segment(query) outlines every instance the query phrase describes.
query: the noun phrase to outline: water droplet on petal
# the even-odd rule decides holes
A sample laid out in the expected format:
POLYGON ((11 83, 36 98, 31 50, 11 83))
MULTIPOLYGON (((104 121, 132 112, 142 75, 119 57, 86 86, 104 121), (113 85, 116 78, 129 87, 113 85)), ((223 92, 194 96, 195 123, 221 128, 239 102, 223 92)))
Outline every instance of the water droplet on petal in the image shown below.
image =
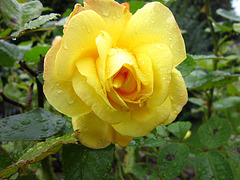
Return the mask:
POLYGON ((68 43, 65 41, 64 40, 63 47, 63 48, 68 49, 68 43))
POLYGON ((75 102, 74 99, 70 98, 67 100, 68 104, 73 104, 75 102))
POLYGON ((58 88, 57 87, 57 92, 58 94, 62 93, 62 89, 58 88))

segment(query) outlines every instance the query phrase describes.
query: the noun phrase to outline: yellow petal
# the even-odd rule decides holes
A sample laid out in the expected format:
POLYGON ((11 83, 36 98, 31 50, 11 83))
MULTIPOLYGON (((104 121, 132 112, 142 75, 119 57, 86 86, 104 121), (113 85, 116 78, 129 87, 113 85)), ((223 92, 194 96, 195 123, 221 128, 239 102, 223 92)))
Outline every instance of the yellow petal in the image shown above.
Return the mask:
POLYGON ((169 97, 171 101, 171 112, 168 120, 163 123, 162 124, 162 125, 166 125, 169 124, 176 119, 177 115, 181 112, 183 106, 187 103, 188 99, 188 96, 186 86, 181 74, 177 69, 173 68, 172 73, 172 77, 170 86, 169 91, 169 97))
POLYGON ((147 3, 142 9, 140 9, 131 17, 126 26, 118 41, 118 46, 121 47, 126 48, 130 50, 142 44, 149 43, 163 43, 167 45, 170 49, 172 53, 173 57, 173 66, 175 67, 183 61, 186 57, 184 41, 182 37, 181 33, 172 13, 167 7, 158 2, 147 3))
POLYGON ((151 60, 153 75, 154 82, 153 83, 153 92, 151 97, 149 98, 148 103, 149 106, 158 106, 162 104, 164 102, 168 95, 169 88, 169 84, 171 79, 172 61, 172 54, 170 49, 165 44, 161 43, 156 43, 158 44, 147 44, 140 46, 139 46, 133 50, 133 51, 136 55, 145 53, 145 55, 149 57, 151 60))
POLYGON ((101 119, 109 123, 118 123, 124 120, 125 119, 129 119, 129 112, 125 112, 124 109, 120 109, 117 107, 113 107, 117 109, 116 110, 110 107, 99 94, 97 94, 95 90, 92 86, 88 84, 87 79, 87 78, 82 75, 76 70, 75 71, 72 78, 73 86, 74 89, 76 93, 87 105, 91 107, 92 111, 101 119))
POLYGON ((68 24, 68 28, 66 30, 62 39, 62 43, 56 58, 56 66, 57 76, 62 79, 66 80, 70 80, 73 72, 75 68, 75 62, 79 59, 83 57, 89 56, 90 53, 92 57, 97 57, 97 49, 95 41, 96 37, 100 34, 100 30, 104 30, 105 21, 95 12, 91 10, 86 10, 79 13, 72 17, 68 24))
POLYGON ((95 64, 95 60, 92 58, 83 58, 79 60, 76 63, 77 68, 80 73, 87 78, 87 83, 95 89, 95 93, 97 93, 105 102, 109 107, 114 109, 111 105, 107 98, 107 94, 104 92, 99 79, 96 68, 95 64))
POLYGON ((72 86, 72 82, 70 81, 64 81, 58 78, 57 78, 56 74, 55 63, 56 54, 57 54, 61 44, 61 40, 60 40, 56 43, 55 43, 46 55, 45 59, 44 68, 44 74, 43 76, 45 81, 43 87, 45 95, 50 104, 56 109, 62 113, 67 115, 70 116, 74 116, 83 115, 88 113, 92 111, 91 110, 75 93, 72 86))
POLYGON ((115 130, 121 134, 126 136, 130 136, 137 137, 144 136, 151 132, 155 127, 167 120, 171 111, 171 103, 169 98, 167 98, 166 101, 159 106, 157 107, 150 107, 146 106, 141 108, 139 105, 132 105, 133 109, 131 112, 131 117, 129 120, 125 120, 117 124, 112 125, 115 130))
POLYGON ((74 10, 73 11, 68 18, 68 19, 64 26, 63 32, 65 32, 68 26, 68 24, 72 17, 79 13, 80 12, 84 11, 85 10, 87 9, 83 7, 82 8, 81 4, 77 4, 74 6, 74 10))
POLYGON ((99 75, 100 81, 103 87, 104 91, 106 91, 106 85, 105 87, 106 81, 106 61, 108 52, 112 46, 113 45, 112 38, 107 32, 103 31, 102 30, 96 39, 96 43, 98 51, 99 57, 96 62, 96 65, 97 71, 99 75))
POLYGON ((97 149, 106 147, 111 143, 117 143, 121 146, 125 146, 128 145, 133 138, 127 136, 123 136, 116 132, 115 131, 109 123, 105 122, 100 119, 93 113, 89 113, 89 114, 83 116, 77 117, 73 117, 72 120, 73 128, 74 130, 78 130, 80 132, 78 136, 79 139, 82 144, 88 147, 97 149))
POLYGON ((126 6, 120 4, 112 0, 85 0, 84 3, 84 7, 94 10, 96 12, 103 18, 107 25, 107 31, 113 39, 114 45, 115 47, 116 42, 120 35, 126 23, 129 19, 131 16, 131 15, 127 9, 126 6))

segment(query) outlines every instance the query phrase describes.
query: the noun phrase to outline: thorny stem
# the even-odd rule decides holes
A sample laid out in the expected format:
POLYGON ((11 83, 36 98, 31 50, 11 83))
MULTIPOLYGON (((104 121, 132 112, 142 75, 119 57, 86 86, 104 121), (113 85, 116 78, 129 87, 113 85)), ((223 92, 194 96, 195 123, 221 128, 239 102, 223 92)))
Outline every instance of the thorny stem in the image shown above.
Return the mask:
MULTIPOLYGON (((210 20, 212 15, 211 14, 211 9, 209 0, 204 0, 206 10, 207 20, 208 24, 210 28, 212 39, 213 37, 214 53, 217 57, 218 55, 218 42, 216 34, 211 20, 210 20)), ((209 93, 208 100, 208 120, 211 116, 212 112, 213 98, 214 88, 215 87, 211 88, 209 93)), ((217 70, 217 65, 218 61, 214 60, 213 61, 213 70, 217 70)))

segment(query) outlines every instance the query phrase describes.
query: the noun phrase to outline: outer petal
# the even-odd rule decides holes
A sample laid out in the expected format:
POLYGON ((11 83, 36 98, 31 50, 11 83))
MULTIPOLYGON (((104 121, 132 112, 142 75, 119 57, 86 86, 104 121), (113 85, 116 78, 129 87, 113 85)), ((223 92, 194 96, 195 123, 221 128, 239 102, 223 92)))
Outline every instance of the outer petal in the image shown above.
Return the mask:
POLYGON ((57 76, 62 79, 66 80, 70 80, 73 72, 75 68, 75 61, 83 57, 89 56, 90 53, 93 57, 97 57, 97 49, 95 39, 99 34, 100 30, 104 30, 105 24, 104 20, 95 12, 91 10, 83 11, 72 17, 68 24, 68 28, 66 30, 64 35, 62 39, 62 44, 57 55, 56 60, 56 66, 57 76))
POLYGON ((105 122, 100 119, 93 113, 86 114, 88 115, 77 117, 73 117, 72 120, 74 130, 79 130, 80 132, 79 136, 78 137, 81 143, 86 146, 92 148, 103 148, 107 146, 112 142, 117 143, 121 146, 127 146, 133 138, 134 137, 123 136, 116 132, 115 131, 109 123, 105 122))
POLYGON ((154 82, 153 83, 153 93, 151 97, 149 98, 148 103, 149 106, 158 106, 162 104, 164 102, 168 95, 169 88, 169 84, 171 79, 172 61, 172 54, 170 49, 165 44, 161 43, 158 43, 154 44, 147 44, 140 46, 139 46, 133 50, 134 54, 136 54, 136 55, 145 53, 151 60, 152 61, 150 65, 152 64, 154 82))
POLYGON ((55 63, 56 55, 59 49, 61 44, 61 40, 59 40, 48 52, 45 58, 44 69, 44 78, 45 82, 43 88, 44 88, 44 92, 47 99, 58 111, 69 116, 74 116, 83 115, 88 113, 92 110, 76 95, 72 86, 72 82, 70 81, 63 81, 56 76, 55 63))
POLYGON ((101 119, 109 123, 118 123, 126 119, 129 119, 130 115, 129 112, 126 112, 122 109, 112 109, 103 99, 100 95, 96 93, 95 89, 87 83, 87 79, 76 70, 75 71, 72 79, 73 85, 73 87, 77 95, 89 106, 90 106, 94 113, 101 119))
POLYGON ((174 67, 181 63, 186 57, 185 47, 183 39, 181 33, 175 20, 173 15, 170 10, 159 2, 153 2, 147 4, 141 9, 138 10, 131 18, 128 22, 124 30, 119 39, 118 47, 124 47, 128 49, 132 49, 142 44, 147 43, 155 43, 157 42, 166 44, 170 49, 173 55, 173 63, 174 67))
POLYGON ((177 69, 173 68, 172 73, 172 77, 169 92, 169 97, 171 101, 171 112, 168 120, 163 122, 162 125, 166 125, 172 123, 170 122, 174 121, 177 116, 181 111, 183 106, 187 103, 188 99, 188 96, 186 86, 181 74, 177 69))
POLYGON ((111 36, 113 39, 114 45, 115 47, 116 42, 120 35, 126 23, 129 19, 131 16, 131 15, 127 9, 126 6, 120 4, 112 0, 85 0, 84 3, 84 7, 88 8, 86 9, 91 9, 98 13, 105 21, 107 25, 107 31, 111 36))
POLYGON ((136 105, 133 106, 133 110, 131 112, 131 117, 129 120, 125 120, 117 124, 112 125, 115 130, 121 134, 125 136, 129 136, 138 137, 146 135, 152 131, 155 127, 167 120, 171 111, 171 103, 169 98, 167 98, 163 104, 157 107, 152 108, 147 106, 146 106, 142 108, 140 106, 136 105))
POLYGON ((83 7, 82 8, 81 4, 77 4, 74 6, 74 10, 73 11, 68 18, 67 22, 65 23, 63 32, 65 32, 68 26, 68 24, 72 17, 81 12, 87 9, 83 7))

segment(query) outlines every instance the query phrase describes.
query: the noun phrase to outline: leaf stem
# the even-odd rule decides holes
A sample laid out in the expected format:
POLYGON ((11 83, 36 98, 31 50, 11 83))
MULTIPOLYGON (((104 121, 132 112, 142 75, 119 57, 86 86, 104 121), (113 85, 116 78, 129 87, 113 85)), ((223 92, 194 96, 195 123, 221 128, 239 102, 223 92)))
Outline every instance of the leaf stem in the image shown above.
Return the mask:
POLYGON ((2 96, 3 100, 9 103, 22 108, 24 109, 27 107, 25 105, 12 99, 8 97, 2 92, 0 92, 0 96, 2 96))
POLYGON ((42 168, 43 172, 43 174, 46 180, 57 180, 57 178, 55 174, 52 169, 52 166, 50 161, 49 156, 47 157, 41 161, 42 168))

